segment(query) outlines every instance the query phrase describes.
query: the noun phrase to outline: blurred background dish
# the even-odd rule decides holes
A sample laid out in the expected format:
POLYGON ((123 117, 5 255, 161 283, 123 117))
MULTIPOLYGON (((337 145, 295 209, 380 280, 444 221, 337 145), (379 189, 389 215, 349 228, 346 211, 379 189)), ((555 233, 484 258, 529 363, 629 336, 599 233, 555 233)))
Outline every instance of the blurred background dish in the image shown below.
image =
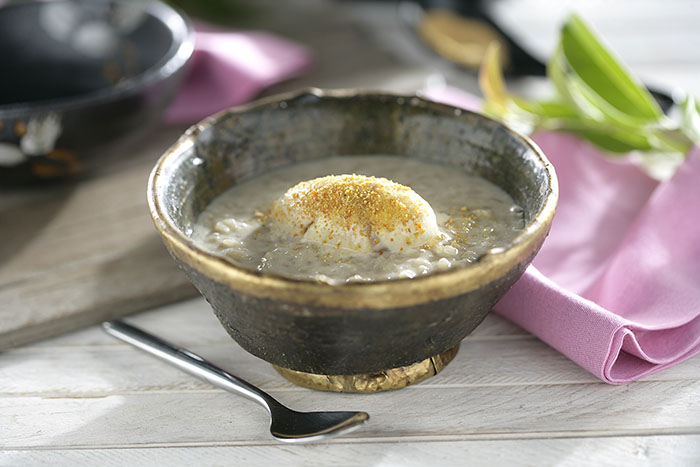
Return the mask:
POLYGON ((183 69, 193 53, 194 39, 188 20, 171 7, 158 1, 138 2, 123 0, 59 0, 50 2, 21 2, 0 7, 0 60, 3 70, 0 80, 0 185, 15 185, 61 178, 83 172, 92 158, 108 145, 128 135, 147 132, 158 121, 163 110, 170 101, 181 81, 183 69))

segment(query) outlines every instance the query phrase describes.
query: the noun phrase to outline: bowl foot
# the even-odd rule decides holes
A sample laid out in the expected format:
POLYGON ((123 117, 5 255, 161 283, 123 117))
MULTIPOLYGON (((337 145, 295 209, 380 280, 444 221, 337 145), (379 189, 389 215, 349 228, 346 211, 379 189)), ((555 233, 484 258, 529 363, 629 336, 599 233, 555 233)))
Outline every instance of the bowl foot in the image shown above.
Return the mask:
POLYGON ((407 366, 389 369, 369 374, 343 375, 325 375, 303 372, 284 368, 274 365, 275 370, 288 380, 297 385, 308 388, 318 390, 339 392, 370 393, 399 389, 422 381, 439 373, 457 355, 459 344, 445 351, 421 361, 407 366))

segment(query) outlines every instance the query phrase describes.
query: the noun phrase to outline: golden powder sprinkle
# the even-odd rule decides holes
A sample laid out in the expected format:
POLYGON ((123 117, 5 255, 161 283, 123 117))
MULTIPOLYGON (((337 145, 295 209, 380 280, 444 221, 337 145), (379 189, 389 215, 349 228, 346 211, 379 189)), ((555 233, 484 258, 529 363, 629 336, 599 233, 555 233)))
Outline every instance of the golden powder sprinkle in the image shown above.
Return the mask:
MULTIPOLYGON (((353 175, 333 175, 302 182, 289 189, 272 207, 272 216, 279 223, 294 227, 294 234, 305 235, 310 226, 317 222, 326 222, 324 234, 331 244, 358 250, 370 248, 377 250, 387 246, 383 244, 392 242, 389 237, 397 236, 393 232, 402 231, 414 239, 404 242, 409 245, 415 241, 423 242, 434 236, 437 230, 433 212, 428 203, 408 187, 384 178, 351 174, 353 175), (339 241, 334 238, 343 232, 350 232, 365 239, 361 244, 339 241), (381 236, 388 235, 385 242, 381 236)), ((314 227, 316 235, 321 227, 318 223, 314 227)))
MULTIPOLYGON (((319 213, 332 218, 342 219, 341 227, 349 229, 356 225, 370 225, 372 230, 393 230, 396 224, 406 225, 409 221, 416 221, 418 213, 414 209, 410 209, 388 189, 387 184, 394 190, 401 192, 409 192, 410 188, 383 178, 354 175, 328 176, 300 183, 288 191, 291 198, 290 209, 300 210, 309 218, 319 213)), ((424 232, 422 225, 417 223, 418 233, 424 232)), ((363 234, 369 235, 369 231, 363 234)))

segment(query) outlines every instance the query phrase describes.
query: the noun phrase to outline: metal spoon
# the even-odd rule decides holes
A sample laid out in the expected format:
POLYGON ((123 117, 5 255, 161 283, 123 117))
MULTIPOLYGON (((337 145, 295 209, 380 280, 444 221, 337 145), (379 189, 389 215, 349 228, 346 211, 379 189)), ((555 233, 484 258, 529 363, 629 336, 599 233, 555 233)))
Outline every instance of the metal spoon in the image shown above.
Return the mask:
POLYGON ((173 365, 186 372, 225 390, 241 395, 258 403, 267 409, 271 417, 270 432, 275 439, 286 442, 305 442, 316 441, 352 431, 358 428, 370 418, 366 412, 333 411, 329 412, 297 412, 286 407, 266 393, 247 382, 229 373, 199 356, 185 349, 179 348, 163 340, 140 329, 120 321, 111 321, 101 324, 107 333, 173 365))

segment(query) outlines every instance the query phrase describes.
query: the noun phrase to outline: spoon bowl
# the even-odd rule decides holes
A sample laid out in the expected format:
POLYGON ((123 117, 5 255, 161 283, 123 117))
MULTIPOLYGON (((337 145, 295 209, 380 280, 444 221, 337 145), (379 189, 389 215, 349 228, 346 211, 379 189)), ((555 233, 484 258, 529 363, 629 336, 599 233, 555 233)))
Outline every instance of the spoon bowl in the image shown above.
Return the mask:
POLYGON ((370 417, 364 412, 341 411, 325 412, 299 412, 289 409, 281 404, 272 408, 270 432, 275 439, 286 442, 302 442, 322 440, 329 437, 348 433, 357 429, 370 417))

